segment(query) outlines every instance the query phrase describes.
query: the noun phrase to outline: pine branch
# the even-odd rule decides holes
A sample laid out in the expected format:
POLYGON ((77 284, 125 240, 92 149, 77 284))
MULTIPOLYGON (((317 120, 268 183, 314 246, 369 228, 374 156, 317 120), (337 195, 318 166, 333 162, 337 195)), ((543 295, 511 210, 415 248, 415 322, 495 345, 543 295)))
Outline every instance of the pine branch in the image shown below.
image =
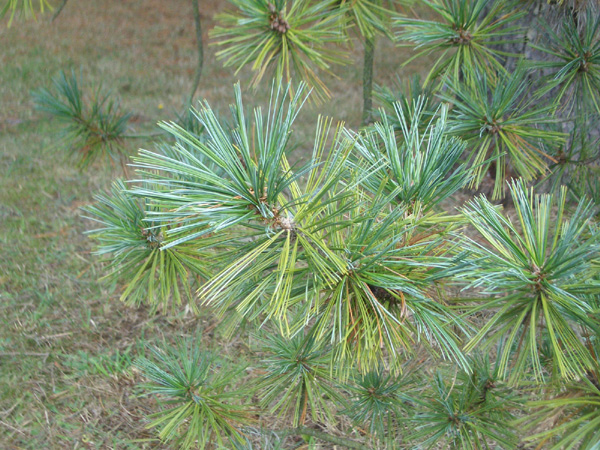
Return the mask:
POLYGON ((198 61, 196 70, 194 80, 188 102, 188 108, 192 106, 193 98, 198 88, 201 77, 203 66, 204 60, 203 43, 201 23, 201 18, 198 4, 198 0, 192 0, 193 12, 195 26, 198 57, 198 61))
POLYGON ((363 126, 369 124, 372 118, 372 102, 373 80, 373 72, 375 48, 375 37, 365 37, 363 76, 363 101, 362 124, 363 126))
POLYGON ((59 6, 57 10, 53 16, 51 20, 51 22, 55 22, 53 21, 60 15, 64 8, 68 0, 63 0, 61 4, 59 6))

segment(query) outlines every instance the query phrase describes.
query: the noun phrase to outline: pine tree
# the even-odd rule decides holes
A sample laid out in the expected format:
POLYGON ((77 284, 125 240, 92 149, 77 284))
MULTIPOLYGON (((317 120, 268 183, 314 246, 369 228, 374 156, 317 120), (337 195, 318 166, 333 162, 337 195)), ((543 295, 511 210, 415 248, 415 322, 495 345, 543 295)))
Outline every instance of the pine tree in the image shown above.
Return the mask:
MULTIPOLYGON (((368 1, 299 1, 232 0, 233 11, 224 14, 212 34, 225 65, 254 71, 254 84, 269 77, 273 86, 268 111, 245 109, 239 84, 235 88, 230 120, 223 119, 204 101, 175 121, 161 123, 161 142, 131 158, 137 179, 118 182, 85 213, 99 225, 89 233, 96 243, 96 253, 107 260, 106 278, 119 286, 121 299, 134 305, 145 303, 165 313, 187 307, 197 315, 209 310, 223 320, 221 327, 231 333, 250 327, 259 371, 244 386, 217 356, 200 351, 197 339, 156 350, 136 365, 150 381, 145 393, 168 401, 150 423, 162 439, 186 448, 249 448, 271 434, 283 444, 289 436, 302 436, 348 448, 511 448, 532 444, 554 448, 598 448, 600 416, 600 299, 598 208, 600 191, 597 175, 600 74, 600 16, 594 2, 548 5, 559 20, 544 20, 540 40, 528 42, 520 20, 532 17, 527 7, 496 0, 423 0, 419 4, 430 11, 426 20, 397 12, 397 5, 368 1), (351 26, 365 45, 365 70, 367 74, 377 33, 416 48, 414 58, 435 57, 422 85, 417 78, 398 89, 376 87, 380 120, 356 132, 319 115, 309 160, 293 168, 288 160, 297 114, 310 97, 325 102, 330 94, 320 75, 343 63, 351 26), (451 198, 460 192, 469 195, 486 181, 493 185, 491 200, 481 193, 453 209, 451 198), (281 428, 259 431, 253 415, 274 417, 281 428), (342 436, 330 430, 342 415, 355 426, 342 436)), ((102 154, 122 162, 128 115, 104 94, 83 94, 76 75, 60 75, 52 88, 35 93, 36 106, 64 121, 63 138, 83 168, 96 163, 102 154)), ((3 14, 31 11, 31 3, 9 0, 3 14)), ((365 75, 363 125, 371 123, 370 90, 365 75)))

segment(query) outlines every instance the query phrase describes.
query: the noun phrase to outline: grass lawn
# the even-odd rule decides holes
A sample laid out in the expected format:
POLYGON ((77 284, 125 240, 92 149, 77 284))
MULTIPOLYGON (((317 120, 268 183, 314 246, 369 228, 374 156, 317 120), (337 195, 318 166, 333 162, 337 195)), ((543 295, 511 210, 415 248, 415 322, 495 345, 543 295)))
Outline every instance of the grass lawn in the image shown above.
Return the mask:
MULTIPOLYGON (((167 316, 120 304, 115 286, 101 284, 102 268, 85 233, 94 225, 83 217, 80 208, 93 202, 93 195, 108 189, 112 180, 122 175, 119 168, 102 163, 80 172, 57 141, 58 124, 34 109, 29 92, 48 85, 59 70, 75 70, 88 88, 101 85, 119 97, 123 108, 134 111, 136 131, 151 131, 157 121, 173 119, 187 98, 196 63, 193 18, 189 0, 98 0, 68 2, 60 16, 50 24, 51 13, 28 21, 18 20, 8 29, 5 21, 0 24, 0 365, 0 449, 122 449, 165 448, 145 427, 145 417, 158 407, 152 400, 139 397, 139 375, 130 367, 132 359, 144 352, 144 345, 204 330, 203 339, 207 348, 218 348, 220 355, 241 364, 252 359, 245 335, 228 341, 214 331, 217 321, 208 312, 201 317, 187 315, 167 316)), ((334 97, 328 104, 306 106, 296 126, 296 160, 312 142, 317 114, 330 115, 356 128, 361 115, 362 46, 358 41, 353 51, 354 62, 335 71, 340 78, 325 77, 334 97)), ((243 88, 252 76, 244 69, 238 76, 215 60, 214 47, 206 47, 204 71, 197 98, 207 98, 214 108, 225 113, 233 95, 232 85, 240 78, 243 88)), ((387 85, 397 74, 405 78, 422 69, 414 66, 399 67, 409 54, 381 38, 375 61, 375 82, 387 85)), ((214 14, 226 8, 226 1, 200 2, 206 43, 214 14)), ((265 103, 268 87, 255 92, 244 89, 247 105, 265 103)), ((149 143, 132 142, 132 153, 137 145, 153 145, 149 143)))

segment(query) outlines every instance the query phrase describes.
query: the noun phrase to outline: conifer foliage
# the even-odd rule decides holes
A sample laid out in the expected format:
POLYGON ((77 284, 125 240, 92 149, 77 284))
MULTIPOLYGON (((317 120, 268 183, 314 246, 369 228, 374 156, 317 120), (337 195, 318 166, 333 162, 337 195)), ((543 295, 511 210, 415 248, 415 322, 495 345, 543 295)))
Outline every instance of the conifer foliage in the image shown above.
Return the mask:
MULTIPOLYGON (((301 430, 308 422, 335 422, 335 409, 346 411, 355 423, 368 421, 372 443, 395 445, 393 436, 412 420, 417 425, 409 439, 431 446, 443 439, 457 448, 477 448, 495 442, 509 447, 519 440, 509 429, 515 411, 526 407, 511 396, 490 394, 501 383, 518 384, 522 379, 569 381, 597 372, 597 355, 589 349, 589 337, 598 334, 598 242, 593 203, 583 200, 569 212, 566 187, 556 194, 534 195, 520 180, 509 187, 518 219, 515 223, 484 197, 474 198, 458 216, 445 214, 439 205, 473 179, 473 170, 458 161, 467 145, 452 135, 447 106, 439 107, 425 129, 407 126, 423 122, 425 99, 416 98, 409 118, 399 102, 395 107, 396 123, 401 124, 400 133, 386 120, 359 134, 332 125, 330 120, 319 118, 310 161, 292 170, 287 158, 294 120, 306 97, 303 85, 291 97, 289 90, 274 89, 268 113, 256 109, 249 123, 238 86, 230 122, 218 119, 206 102, 195 115, 204 130, 203 139, 174 123, 162 125, 175 139, 167 152, 141 151, 134 164, 145 181, 128 189, 119 183, 112 195, 88 211, 91 218, 107 225, 94 231, 99 253, 120 255, 111 264, 113 274, 124 276, 124 297, 145 298, 157 306, 179 298, 178 284, 188 292, 192 273, 200 283, 197 294, 190 297, 193 307, 208 306, 224 317, 262 325, 276 334, 260 341, 271 356, 264 360, 264 375, 257 384, 260 406, 281 418, 289 417, 294 430, 301 430), (420 354, 440 365, 428 387, 415 388, 402 368, 420 354), (474 299, 449 298, 447 289, 457 282, 480 295, 474 299), (494 368, 466 355, 479 347, 496 355, 494 368), (139 256, 133 260, 118 228, 129 229, 139 256), (478 238, 459 233, 465 222, 482 235, 478 238), (402 393, 394 386, 409 386, 402 393)), ((205 439, 206 428, 197 427, 199 444, 205 439)), ((187 422, 180 422, 180 433, 189 433, 187 422)))
MULTIPOLYGON (((253 448, 252 434, 281 440, 293 435, 346 448, 525 448, 598 448, 600 423, 600 254, 598 161, 600 15, 593 1, 549 5, 560 21, 542 20, 542 40, 526 43, 523 18, 532 16, 526 5, 496 0, 419 0, 414 10, 428 11, 426 21, 391 1, 231 0, 232 9, 220 16, 212 34, 224 65, 254 72, 253 84, 273 77, 268 108, 246 109, 238 83, 228 121, 203 100, 177 121, 160 123, 162 140, 131 158, 137 178, 118 182, 85 213, 97 226, 90 232, 98 254, 107 260, 105 279, 119 289, 121 299, 135 305, 146 303, 164 313, 186 307, 196 314, 215 313, 229 333, 251 330, 251 352, 257 359, 256 375, 228 374, 227 362, 200 350, 196 339, 153 352, 136 365, 150 381, 146 393, 166 401, 150 422, 161 438, 187 448, 253 448), (377 87, 374 96, 382 104, 378 121, 356 131, 323 116, 315 117, 315 137, 296 136, 293 124, 310 95, 324 102, 331 93, 320 75, 347 61, 346 43, 355 35, 373 48, 376 34, 415 49, 412 59, 435 57, 422 84, 417 77, 399 88, 377 87), (289 154, 297 143, 310 154, 305 164, 290 165, 289 154), (266 416, 276 425, 269 431, 256 431, 266 416), (527 44, 530 61, 513 49, 527 44), (489 196, 472 192, 487 185, 489 196)), ((104 94, 84 96, 77 79, 63 74, 56 79, 53 90, 41 89, 34 96, 38 108, 57 117, 64 125, 62 138, 85 168, 102 154, 121 159, 129 116, 104 94)), ((14 13, 23 4, 11 0, 2 11, 14 13)))

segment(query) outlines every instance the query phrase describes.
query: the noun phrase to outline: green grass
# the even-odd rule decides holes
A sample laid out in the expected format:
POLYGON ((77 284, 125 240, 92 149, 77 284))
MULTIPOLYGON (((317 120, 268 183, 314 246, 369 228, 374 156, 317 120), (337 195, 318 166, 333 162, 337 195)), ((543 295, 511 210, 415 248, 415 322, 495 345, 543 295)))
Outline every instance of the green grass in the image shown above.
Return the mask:
MULTIPOLYGON (((144 345, 214 327, 214 318, 208 315, 194 318, 182 313, 175 317, 152 315, 146 310, 129 308, 119 302, 113 288, 97 282, 103 269, 92 252, 92 243, 83 233, 94 226, 81 217, 81 207, 90 204, 95 193, 106 191, 121 169, 99 164, 81 173, 56 145, 56 123, 34 110, 29 92, 48 85, 59 70, 76 70, 88 87, 100 84, 120 97, 122 106, 134 111, 136 131, 151 130, 157 120, 172 119, 187 97, 195 65, 195 48, 191 7, 187 0, 122 2, 115 0, 99 0, 92 2, 69 2, 54 23, 49 23, 50 14, 29 22, 15 21, 9 30, 4 20, 0 25, 0 183, 0 449, 127 449, 164 448, 146 428, 145 416, 157 409, 153 400, 138 397, 139 373, 129 367, 131 361, 143 351, 144 345)), ((353 52, 355 63, 338 71, 339 80, 325 76, 334 98, 324 106, 307 105, 295 127, 296 134, 307 138, 298 140, 295 158, 302 158, 303 149, 312 145, 317 113, 329 115, 354 127, 360 123, 362 50, 359 42, 353 52)), ((237 78, 215 60, 213 47, 205 48, 205 68, 197 97, 205 97, 218 110, 226 114, 237 78)), ((399 68, 409 53, 380 38, 375 64, 375 82, 387 85, 397 74, 404 78, 415 71, 424 72, 422 67, 399 68)), ((249 350, 242 338, 226 342, 220 335, 204 331, 206 348, 218 348, 222 356, 242 361, 249 350)), ((202 2, 205 39, 215 13, 224 9, 225 2, 202 2)), ((257 92, 244 90, 247 107, 266 101, 267 84, 257 92)), ((242 86, 248 87, 251 74, 241 73, 242 86)))

